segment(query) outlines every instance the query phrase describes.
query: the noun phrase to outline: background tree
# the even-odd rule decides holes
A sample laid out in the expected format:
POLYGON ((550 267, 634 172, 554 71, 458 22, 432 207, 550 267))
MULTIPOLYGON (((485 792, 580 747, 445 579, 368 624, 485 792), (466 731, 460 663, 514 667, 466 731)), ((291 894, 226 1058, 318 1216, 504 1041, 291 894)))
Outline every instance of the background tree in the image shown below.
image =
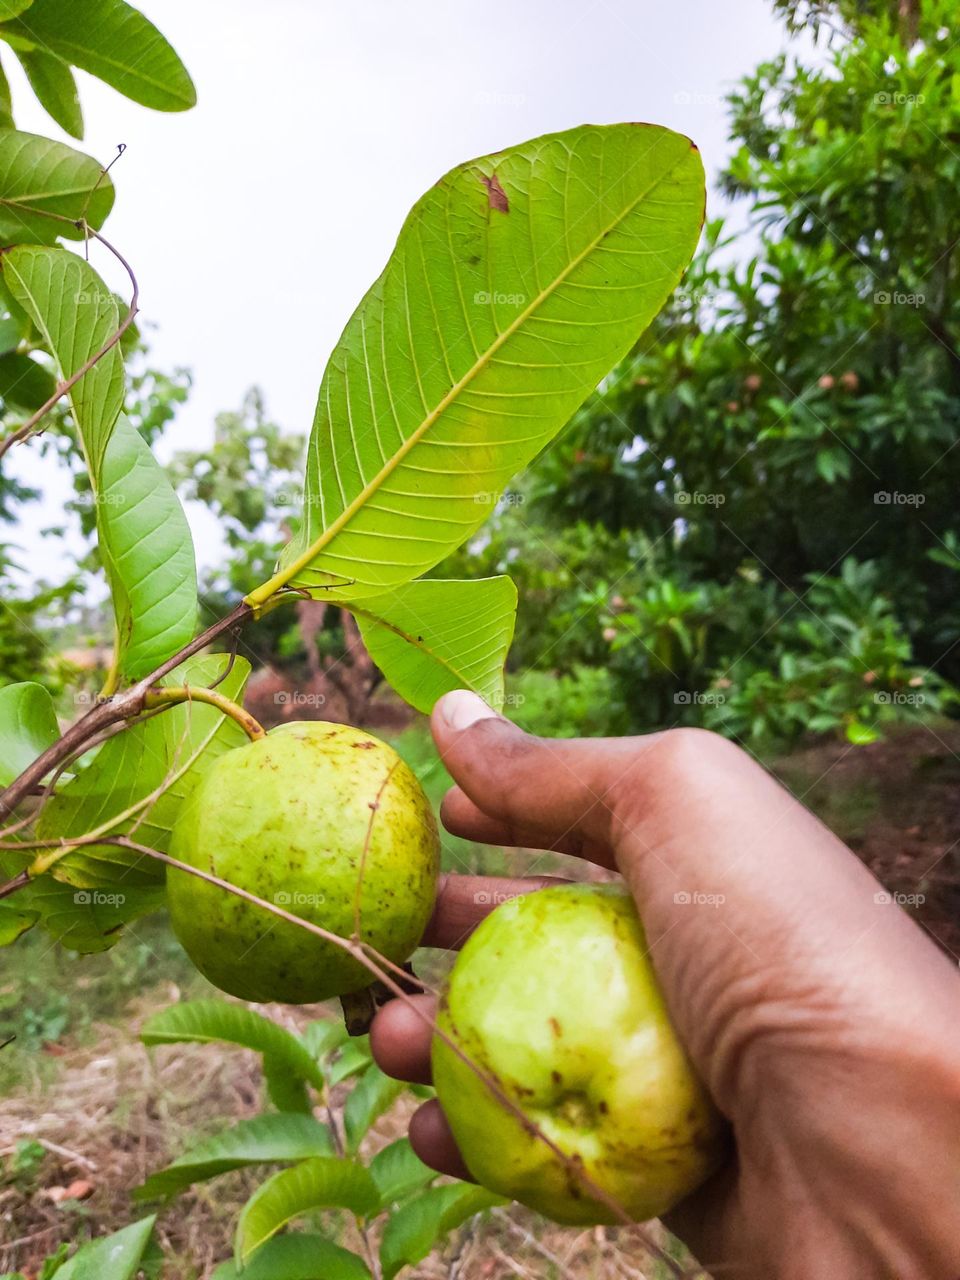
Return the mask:
MULTIPOLYGON (((624 365, 601 387, 539 469, 527 502, 507 519, 526 528, 518 545, 566 537, 571 520, 588 521, 599 542, 611 535, 633 540, 635 563, 562 659, 596 663, 599 637, 611 635, 612 668, 639 725, 659 718, 672 703, 674 715, 777 741, 833 727, 863 741, 887 718, 945 706, 960 671, 960 629, 955 597, 960 424, 956 232, 952 195, 958 180, 960 50, 950 36, 951 7, 938 0, 905 11, 899 5, 818 5, 837 24, 824 65, 809 67, 787 53, 759 67, 730 97, 731 135, 738 146, 721 181, 728 194, 748 205, 750 229, 732 238, 715 219, 685 283, 624 365)), ((556 664, 559 652, 547 644, 534 665, 556 664)))

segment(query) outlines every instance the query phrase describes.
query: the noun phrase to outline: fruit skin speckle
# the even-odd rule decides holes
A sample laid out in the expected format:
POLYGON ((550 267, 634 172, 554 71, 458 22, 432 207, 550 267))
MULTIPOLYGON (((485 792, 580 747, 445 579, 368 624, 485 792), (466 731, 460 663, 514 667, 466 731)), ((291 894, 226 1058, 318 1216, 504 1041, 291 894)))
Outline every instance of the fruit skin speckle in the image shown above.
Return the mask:
MULTIPOLYGON (((478 927, 457 958, 436 1022, 569 1159, 581 1161, 584 1172, 637 1222, 661 1215, 694 1189, 720 1164, 725 1148, 725 1128, 694 1073, 672 1027, 647 954, 646 941, 631 898, 616 886, 572 885, 549 888, 505 902, 478 927)), ((433 1081, 467 1166, 479 1183, 521 1202, 564 1224, 589 1224, 617 1222, 611 1207, 594 1199, 565 1163, 511 1113, 438 1035, 432 1049, 433 1081)))
MULTIPOLYGON (((433 813, 415 775, 388 745, 350 726, 320 722, 290 722, 270 732, 266 738, 228 752, 212 766, 179 815, 171 844, 172 855, 346 938, 354 932, 358 884, 361 937, 396 964, 407 960, 418 944, 434 905, 439 869, 439 838, 433 813)), ((167 882, 172 927, 197 968, 217 987, 245 1000, 308 1003, 359 990, 371 982, 371 974, 339 948, 218 887, 171 868, 167 882)))

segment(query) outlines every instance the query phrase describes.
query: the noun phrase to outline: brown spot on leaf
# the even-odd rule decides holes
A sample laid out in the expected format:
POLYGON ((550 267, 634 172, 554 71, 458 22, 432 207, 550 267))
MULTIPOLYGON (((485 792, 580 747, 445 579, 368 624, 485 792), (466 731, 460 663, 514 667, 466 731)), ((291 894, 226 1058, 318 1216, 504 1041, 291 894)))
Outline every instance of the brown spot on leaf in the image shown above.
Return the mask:
POLYGON ((492 176, 481 175, 481 180, 487 189, 489 203, 490 207, 503 213, 509 213, 509 200, 495 172, 492 176))

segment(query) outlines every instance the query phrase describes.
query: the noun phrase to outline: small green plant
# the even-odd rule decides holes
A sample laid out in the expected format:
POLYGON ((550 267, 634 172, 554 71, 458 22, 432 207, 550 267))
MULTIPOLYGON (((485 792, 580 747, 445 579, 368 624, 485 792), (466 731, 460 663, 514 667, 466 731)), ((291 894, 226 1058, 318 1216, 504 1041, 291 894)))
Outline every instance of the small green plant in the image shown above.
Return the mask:
MULTIPOLYGON (((384 1075, 373 1062, 366 1037, 349 1038, 342 1024, 329 1020, 313 1021, 299 1035, 240 1005, 211 1000, 179 1003, 148 1020, 141 1035, 147 1045, 222 1042, 251 1049, 261 1055, 264 1082, 272 1109, 208 1137, 149 1178, 134 1194, 141 1201, 169 1200, 191 1186, 245 1167, 284 1165, 262 1182, 241 1211, 236 1229, 234 1257, 215 1270, 216 1280, 285 1280, 295 1275, 322 1277, 327 1280, 388 1280, 421 1261, 457 1226, 485 1208, 504 1202, 495 1194, 468 1184, 435 1185, 438 1175, 419 1160, 404 1137, 367 1156, 360 1149, 372 1127, 400 1096, 404 1086, 384 1075), (331 1240, 329 1231, 286 1231, 291 1222, 329 1212, 337 1215, 349 1245, 331 1240), (348 1081, 352 1086, 340 1111, 332 1106, 332 1091, 348 1081)), ((414 1094, 430 1097, 431 1089, 413 1086, 414 1094)))

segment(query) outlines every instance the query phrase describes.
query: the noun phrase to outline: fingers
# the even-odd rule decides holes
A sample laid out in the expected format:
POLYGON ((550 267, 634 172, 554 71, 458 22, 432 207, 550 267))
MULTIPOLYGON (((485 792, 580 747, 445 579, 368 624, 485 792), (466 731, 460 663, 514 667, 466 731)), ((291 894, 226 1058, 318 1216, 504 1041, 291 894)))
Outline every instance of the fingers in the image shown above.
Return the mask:
POLYGON ((625 771, 644 749, 644 740, 544 740, 530 736, 493 711, 474 694, 460 690, 446 695, 435 705, 431 729, 445 765, 474 809, 451 795, 444 817, 464 829, 505 836, 504 842, 548 848, 556 846, 585 856, 585 851, 611 865, 609 850, 616 817, 612 794, 625 771), (492 827, 483 823, 482 817, 496 821, 492 827))
POLYGON ((410 1120, 409 1136, 412 1147, 421 1160, 432 1168, 465 1181, 474 1181, 461 1156, 439 1102, 434 1098, 421 1106, 410 1120))
POLYGON ((446 793, 441 806, 441 819, 446 829, 452 834, 481 843, 503 846, 536 849, 547 849, 581 858, 605 866, 611 866, 610 850, 607 846, 588 840, 575 829, 558 835, 553 831, 526 826, 519 828, 485 813, 459 787, 455 786, 446 793))
MULTIPOLYGON (((430 1049, 437 1002, 430 996, 415 996, 405 1000, 395 999, 379 1009, 370 1031, 371 1049, 380 1068, 389 1075, 413 1083, 430 1084, 430 1049)), ((472 1180, 459 1152, 439 1103, 432 1099, 417 1110, 410 1121, 409 1135, 414 1151, 429 1167, 465 1180, 472 1180)))
POLYGON ((386 1074, 410 1083, 431 1084, 430 1051, 436 1002, 432 996, 422 995, 392 1000, 378 1010, 370 1030, 370 1046, 377 1063, 386 1074))
POLYGON ((566 883, 561 879, 547 876, 516 878, 454 875, 444 875, 441 880, 434 911, 422 940, 422 945, 455 950, 460 948, 478 923, 501 903, 524 893, 528 893, 553 884, 566 883))

